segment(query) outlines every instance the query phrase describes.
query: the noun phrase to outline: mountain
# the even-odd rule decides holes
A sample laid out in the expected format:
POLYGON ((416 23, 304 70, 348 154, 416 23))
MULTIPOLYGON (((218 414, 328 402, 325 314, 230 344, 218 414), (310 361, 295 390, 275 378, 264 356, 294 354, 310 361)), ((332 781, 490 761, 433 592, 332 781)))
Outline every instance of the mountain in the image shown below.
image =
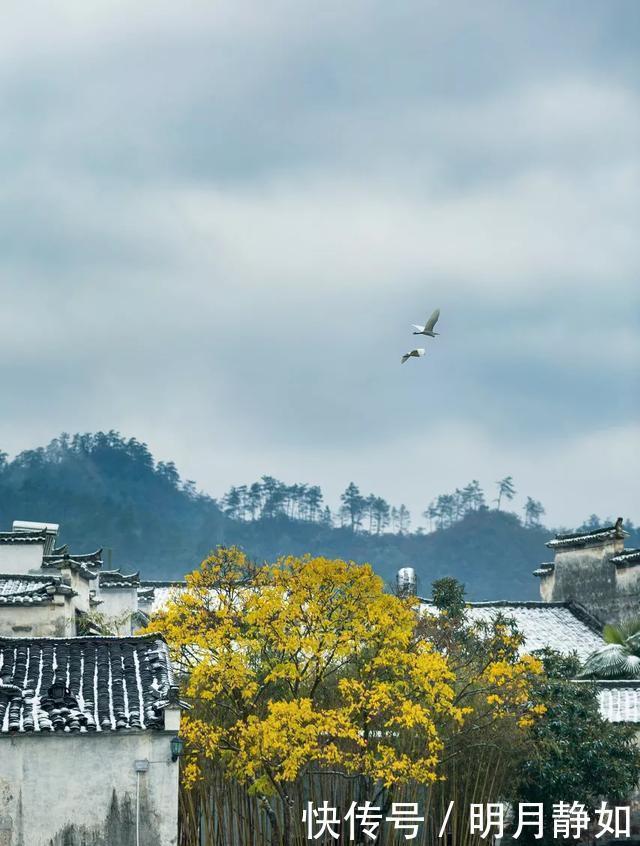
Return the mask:
POLYGON ((14 518, 61 523, 60 539, 76 551, 89 551, 103 545, 107 562, 124 570, 140 570, 144 578, 179 578, 198 564, 209 550, 220 544, 242 546, 252 558, 269 561, 283 554, 320 554, 368 562, 390 583, 401 566, 413 566, 418 573, 420 593, 429 593, 431 581, 450 574, 466 584, 469 599, 536 599, 539 586, 531 571, 547 557, 544 543, 553 533, 539 525, 525 527, 515 514, 482 506, 468 512, 448 526, 429 533, 389 532, 368 532, 330 525, 329 509, 295 517, 283 507, 262 509, 254 520, 231 516, 214 499, 196 491, 194 482, 181 480, 173 462, 156 462, 145 444, 114 432, 68 436, 64 434, 45 447, 25 451, 10 461, 0 451, 0 528, 9 528, 14 518))

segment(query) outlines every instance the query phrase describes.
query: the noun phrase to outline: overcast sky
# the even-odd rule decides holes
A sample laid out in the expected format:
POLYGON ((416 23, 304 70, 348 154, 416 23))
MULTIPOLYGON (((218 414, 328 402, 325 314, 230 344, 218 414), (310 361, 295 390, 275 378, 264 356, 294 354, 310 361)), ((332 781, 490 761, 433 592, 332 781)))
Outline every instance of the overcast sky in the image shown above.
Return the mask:
POLYGON ((429 499, 477 477, 487 489, 501 476, 513 474, 519 492, 544 502, 548 524, 574 526, 591 512, 640 520, 640 340, 640 4, 635 0, 492 2, 335 2, 211 0, 184 2, 63 2, 4 2, 0 38, 0 447, 12 454, 45 443, 59 433, 115 428, 135 436, 214 496, 263 474, 320 484, 333 505, 349 480, 412 509, 414 526, 429 499), (410 323, 423 321, 434 307, 441 307, 440 332, 423 359, 400 365, 400 355, 415 344, 410 323))

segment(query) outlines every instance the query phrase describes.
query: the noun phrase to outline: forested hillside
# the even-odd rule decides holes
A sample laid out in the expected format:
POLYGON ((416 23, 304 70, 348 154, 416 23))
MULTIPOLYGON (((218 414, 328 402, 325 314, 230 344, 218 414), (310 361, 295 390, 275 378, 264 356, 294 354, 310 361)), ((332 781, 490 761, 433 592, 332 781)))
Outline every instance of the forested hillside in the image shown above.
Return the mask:
MULTIPOLYGON (((490 508, 478 482, 439 497, 424 509, 429 530, 411 531, 411 516, 404 505, 392 506, 381 496, 361 494, 355 482, 347 486, 336 514, 324 502, 319 486, 300 483, 288 486, 268 475, 250 486, 234 487, 218 501, 196 490, 194 482, 181 479, 174 463, 156 462, 145 444, 113 432, 69 436, 64 434, 43 448, 25 451, 10 461, 0 451, 0 530, 9 528, 13 518, 61 523, 61 539, 76 551, 88 551, 103 545, 114 567, 140 570, 146 578, 181 577, 218 544, 239 544, 256 559, 272 559, 281 554, 313 553, 370 562, 381 575, 391 581, 400 566, 415 566, 423 593, 428 591, 432 579, 451 574, 466 584, 470 598, 537 598, 538 582, 530 573, 547 555, 544 543, 553 533, 539 524, 544 510, 540 503, 528 498, 522 521, 503 507, 513 496, 513 479, 501 480, 490 508)), ((637 531, 633 530, 629 545, 638 544, 637 531)), ((593 514, 587 525, 599 525, 599 519, 593 514)))

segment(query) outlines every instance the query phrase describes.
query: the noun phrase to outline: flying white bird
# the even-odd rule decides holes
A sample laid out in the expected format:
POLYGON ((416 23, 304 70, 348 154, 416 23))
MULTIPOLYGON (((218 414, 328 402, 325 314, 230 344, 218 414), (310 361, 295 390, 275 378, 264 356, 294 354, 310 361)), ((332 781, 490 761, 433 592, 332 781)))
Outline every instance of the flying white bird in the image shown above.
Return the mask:
POLYGON ((402 356, 401 363, 405 363, 409 358, 414 357, 421 357, 425 355, 425 348, 418 348, 410 351, 402 356))
POLYGON ((436 308, 423 327, 412 323, 413 328, 418 331, 413 332, 414 335, 419 334, 434 337, 440 333, 438 333, 433 331, 434 327, 438 320, 440 314, 440 310, 436 308))

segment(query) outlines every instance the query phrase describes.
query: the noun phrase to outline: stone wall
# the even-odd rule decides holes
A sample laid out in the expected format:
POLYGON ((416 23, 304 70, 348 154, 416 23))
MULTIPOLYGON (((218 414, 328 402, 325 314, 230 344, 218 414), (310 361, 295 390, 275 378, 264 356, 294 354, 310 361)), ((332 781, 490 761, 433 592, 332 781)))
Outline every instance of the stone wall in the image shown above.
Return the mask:
POLYGON ((140 732, 112 732, 63 735, 36 733, 0 737, 0 846, 136 846, 136 826, 139 819, 140 846, 174 846, 177 842, 178 764, 170 761, 170 731, 144 731, 140 732), (134 764, 137 759, 146 759, 151 762, 146 773, 136 774, 134 764))

